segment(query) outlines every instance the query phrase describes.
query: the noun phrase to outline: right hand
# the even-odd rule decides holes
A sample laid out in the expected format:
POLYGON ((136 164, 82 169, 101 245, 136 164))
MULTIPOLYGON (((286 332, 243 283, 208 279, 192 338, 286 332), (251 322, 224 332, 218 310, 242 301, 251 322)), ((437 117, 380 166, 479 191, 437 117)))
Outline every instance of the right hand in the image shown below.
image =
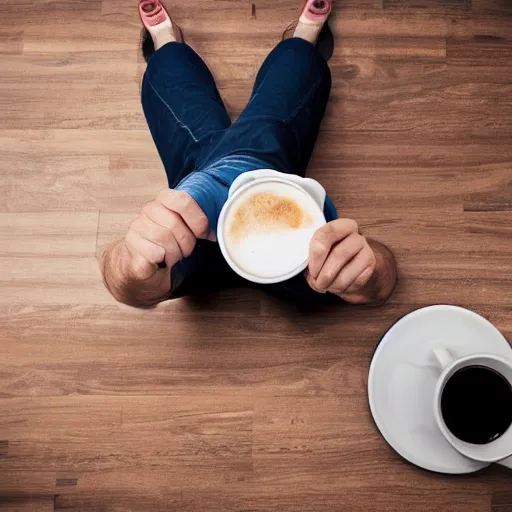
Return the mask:
POLYGON ((207 217, 194 199, 186 192, 169 189, 163 189, 155 199, 144 206, 140 214, 131 224, 128 232, 123 241, 129 256, 128 272, 131 278, 137 281, 147 280, 159 271, 158 265, 165 262, 167 271, 180 260, 191 255, 198 238, 209 238, 209 223, 207 217))

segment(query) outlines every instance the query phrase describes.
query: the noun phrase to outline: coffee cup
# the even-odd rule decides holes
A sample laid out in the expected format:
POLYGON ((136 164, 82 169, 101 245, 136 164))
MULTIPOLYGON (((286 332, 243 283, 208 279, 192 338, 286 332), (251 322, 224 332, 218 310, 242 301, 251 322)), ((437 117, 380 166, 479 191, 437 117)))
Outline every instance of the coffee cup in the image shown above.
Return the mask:
POLYGON ((446 439, 458 452, 472 460, 489 463, 498 463, 512 469, 512 360, 490 353, 479 353, 460 358, 454 357, 447 349, 441 347, 434 349, 434 355, 441 372, 434 392, 434 413, 438 427, 446 439))
POLYGON ((309 255, 309 244, 315 231, 326 222, 323 210, 326 194, 322 186, 314 180, 293 175, 288 175, 272 170, 263 169, 242 174, 231 185, 228 198, 219 216, 217 236, 221 251, 226 261, 234 271, 247 280, 262 284, 270 284, 284 281, 300 273, 307 267, 309 255))

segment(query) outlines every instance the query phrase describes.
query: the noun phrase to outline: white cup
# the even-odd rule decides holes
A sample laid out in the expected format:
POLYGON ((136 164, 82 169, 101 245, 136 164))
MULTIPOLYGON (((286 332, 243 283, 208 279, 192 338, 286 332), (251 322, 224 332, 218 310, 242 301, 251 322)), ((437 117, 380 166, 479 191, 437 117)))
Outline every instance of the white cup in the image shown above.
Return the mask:
POLYGON ((303 178, 299 176, 287 174, 268 169, 261 169, 247 172, 239 176, 232 184, 229 191, 228 199, 224 205, 219 217, 217 235, 218 242, 222 253, 225 259, 232 269, 245 279, 261 284, 269 284, 281 282, 291 278, 303 271, 308 266, 308 255, 306 254, 300 264, 277 276, 271 277, 262 277, 248 273, 235 262, 228 251, 224 233, 224 227, 225 221, 231 206, 236 199, 256 185, 266 182, 284 183, 299 189, 302 192, 309 195, 315 208, 317 207, 324 223, 323 211, 326 195, 325 189, 316 181, 309 178, 303 178))
POLYGON ((441 398, 445 385, 454 374, 461 369, 470 366, 483 366, 498 372, 512 385, 512 361, 497 355, 488 353, 479 353, 460 358, 454 358, 450 352, 444 348, 439 347, 433 350, 436 360, 442 372, 437 383, 434 395, 434 413, 437 424, 443 435, 453 448, 463 455, 473 460, 488 463, 498 463, 512 469, 512 425, 500 437, 486 444, 474 444, 463 441, 453 435, 446 425, 441 412, 441 398))

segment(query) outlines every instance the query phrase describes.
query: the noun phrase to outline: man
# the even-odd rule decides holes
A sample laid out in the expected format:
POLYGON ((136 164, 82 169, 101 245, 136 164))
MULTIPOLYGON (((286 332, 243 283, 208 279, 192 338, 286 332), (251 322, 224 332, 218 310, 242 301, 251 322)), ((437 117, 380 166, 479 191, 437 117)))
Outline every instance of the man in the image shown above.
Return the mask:
MULTIPOLYGON (((162 190, 155 199, 144 206, 140 215, 132 222, 125 238, 113 243, 105 251, 101 264, 105 285, 118 301, 136 307, 149 307, 168 299, 224 287, 257 286, 242 279, 232 271, 222 257, 215 235, 218 218, 231 184, 241 173, 259 169, 269 169, 304 176, 315 144, 330 92, 331 78, 326 60, 330 55, 320 51, 319 37, 328 42, 330 33, 326 24, 331 8, 331 0, 308 0, 297 23, 286 32, 291 38, 285 38, 268 56, 258 74, 250 102, 238 120, 232 124, 209 70, 197 53, 184 43, 182 34, 158 0, 141 0, 139 7, 140 15, 149 36, 144 47, 149 60, 142 87, 142 104, 147 121, 167 174, 169 189, 162 190)), ((383 244, 360 235, 356 221, 349 219, 339 219, 331 201, 327 197, 324 210, 327 224, 315 232, 311 242, 308 270, 285 283, 260 286, 265 290, 284 299, 305 305, 315 305, 346 301, 355 304, 382 304, 393 292, 397 277, 396 265, 391 252, 383 244)))

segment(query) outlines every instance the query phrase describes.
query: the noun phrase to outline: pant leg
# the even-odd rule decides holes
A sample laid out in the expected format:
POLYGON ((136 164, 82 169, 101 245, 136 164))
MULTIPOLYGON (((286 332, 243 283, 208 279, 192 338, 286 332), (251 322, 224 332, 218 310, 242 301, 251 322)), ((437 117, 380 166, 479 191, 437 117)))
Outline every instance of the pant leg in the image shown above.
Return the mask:
POLYGON ((220 212, 228 196, 229 187, 240 174, 256 169, 270 168, 283 172, 304 176, 312 153, 329 96, 331 81, 329 68, 315 46, 301 39, 290 39, 281 43, 270 53, 258 74, 251 101, 238 120, 225 131, 218 143, 204 161, 198 171, 188 176, 178 185, 177 189, 186 191, 196 200, 208 217, 211 229, 215 230, 220 212))
POLYGON ((207 159, 207 163, 211 165, 215 160, 234 155, 248 155, 265 161, 267 166, 283 172, 298 174, 304 176, 313 151, 330 93, 331 79, 329 67, 314 45, 302 39, 293 38, 281 42, 267 57, 258 74, 250 102, 237 121, 228 129, 207 159))
POLYGON ((147 122, 165 169, 170 187, 174 187, 184 177, 200 166, 204 157, 210 150, 210 145, 219 139, 224 130, 230 126, 231 122, 209 69, 196 52, 186 44, 173 42, 162 47, 151 57, 143 80, 142 91, 142 105, 147 122))

